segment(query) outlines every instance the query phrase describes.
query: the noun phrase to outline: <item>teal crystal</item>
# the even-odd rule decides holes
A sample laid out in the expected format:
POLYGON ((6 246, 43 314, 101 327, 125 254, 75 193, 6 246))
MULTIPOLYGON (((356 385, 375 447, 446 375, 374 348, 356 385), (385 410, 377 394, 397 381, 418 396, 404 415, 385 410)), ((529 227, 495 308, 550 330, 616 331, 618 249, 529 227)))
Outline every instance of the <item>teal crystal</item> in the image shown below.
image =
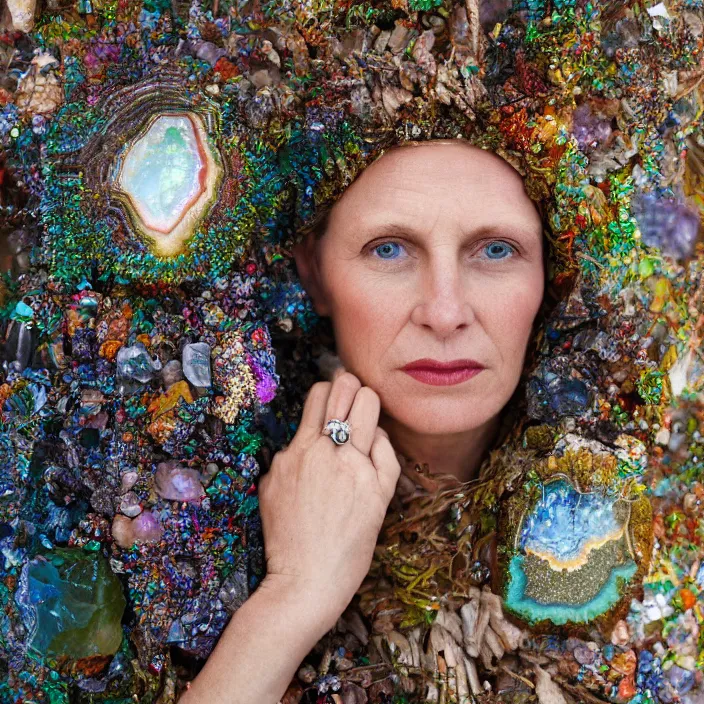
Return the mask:
POLYGON ((572 623, 587 623, 607 611, 622 598, 624 587, 636 573, 637 567, 631 555, 627 536, 630 506, 625 500, 596 493, 581 493, 568 480, 560 478, 544 485, 542 495, 524 519, 519 536, 518 552, 510 559, 505 603, 508 609, 530 623, 548 620, 557 625, 572 623))
POLYGON ((144 135, 137 139, 128 150, 119 177, 120 186, 129 197, 137 213, 147 227, 165 234, 171 232, 201 195, 204 189, 207 168, 199 137, 190 118, 186 115, 166 114, 156 118, 144 135))
POLYGON ((45 656, 67 656, 72 659, 115 654, 119 648, 122 638, 121 621, 126 602, 120 582, 111 570, 107 561, 99 552, 87 552, 78 548, 55 548, 51 553, 37 556, 24 567, 18 600, 29 635, 30 647, 45 656))

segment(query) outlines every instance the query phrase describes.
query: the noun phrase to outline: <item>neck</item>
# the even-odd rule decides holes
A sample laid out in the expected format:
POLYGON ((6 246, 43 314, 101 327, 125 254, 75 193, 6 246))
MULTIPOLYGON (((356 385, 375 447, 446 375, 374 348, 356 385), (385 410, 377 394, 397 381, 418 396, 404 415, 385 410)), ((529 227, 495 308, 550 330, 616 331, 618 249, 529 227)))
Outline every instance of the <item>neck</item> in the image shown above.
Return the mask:
POLYGON ((431 474, 451 474, 463 482, 473 479, 476 475, 486 452, 497 433, 500 425, 500 417, 496 416, 480 427, 463 432, 443 435, 418 433, 385 414, 382 409, 379 424, 386 431, 395 450, 415 462, 427 463, 431 474))

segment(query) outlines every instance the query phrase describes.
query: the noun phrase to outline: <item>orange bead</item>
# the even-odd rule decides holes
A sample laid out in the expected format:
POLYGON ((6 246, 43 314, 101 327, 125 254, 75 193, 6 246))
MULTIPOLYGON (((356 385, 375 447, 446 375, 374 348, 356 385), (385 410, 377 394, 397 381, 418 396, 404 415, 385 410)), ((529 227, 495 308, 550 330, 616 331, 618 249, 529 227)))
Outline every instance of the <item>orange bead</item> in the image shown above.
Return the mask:
POLYGON ((627 701, 634 697, 636 693, 635 683, 633 678, 629 676, 630 677, 624 677, 619 684, 618 691, 619 698, 623 700, 627 701))
POLYGON ((688 610, 694 607, 697 602, 696 596, 687 588, 680 589, 679 595, 682 601, 683 606, 684 610, 688 610))

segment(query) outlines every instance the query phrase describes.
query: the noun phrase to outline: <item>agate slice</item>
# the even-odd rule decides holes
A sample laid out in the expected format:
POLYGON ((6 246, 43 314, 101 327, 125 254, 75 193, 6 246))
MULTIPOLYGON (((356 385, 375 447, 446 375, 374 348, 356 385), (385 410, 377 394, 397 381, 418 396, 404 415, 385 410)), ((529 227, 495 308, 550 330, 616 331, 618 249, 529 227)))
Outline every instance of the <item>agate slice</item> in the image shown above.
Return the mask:
POLYGON ((637 564, 629 535, 632 503, 615 496, 599 492, 580 492, 567 477, 558 476, 542 485, 537 499, 525 511, 515 538, 516 548, 508 563, 507 586, 505 597, 507 608, 531 624, 548 620, 556 625, 571 623, 586 623, 605 613, 622 599, 625 587, 637 572, 637 564))
POLYGON ((217 155, 210 147, 204 125, 197 115, 185 112, 160 114, 153 116, 141 133, 127 145, 116 161, 112 182, 116 194, 124 204, 136 228, 152 240, 157 254, 171 257, 182 251, 184 243, 194 232, 214 201, 222 171, 217 155))

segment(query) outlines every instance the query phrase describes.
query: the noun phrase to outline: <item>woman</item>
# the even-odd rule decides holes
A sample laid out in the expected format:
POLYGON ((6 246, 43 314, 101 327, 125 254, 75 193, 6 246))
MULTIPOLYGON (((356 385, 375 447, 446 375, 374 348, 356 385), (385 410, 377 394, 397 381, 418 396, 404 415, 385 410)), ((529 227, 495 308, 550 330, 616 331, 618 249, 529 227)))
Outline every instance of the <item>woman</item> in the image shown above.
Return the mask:
MULTIPOLYGON (((420 480, 427 487, 455 477, 457 487, 472 481, 498 431, 500 414, 518 386, 531 331, 543 297, 544 265, 541 220, 517 173, 501 158, 457 140, 403 146, 389 151, 365 170, 331 210, 320 236, 309 235, 295 252, 299 273, 318 313, 332 318, 338 355, 347 371, 338 372, 332 382, 317 382, 308 395, 300 425, 292 444, 275 456, 270 471, 259 484, 268 574, 259 589, 234 615, 219 644, 181 702, 278 702, 304 657, 344 611, 367 574, 387 507, 392 499, 405 458, 428 464, 432 476, 420 480), (350 440, 338 447, 320 432, 330 419, 348 421, 350 440)), ((397 486, 401 494, 414 493, 413 483, 407 478, 397 486)))

